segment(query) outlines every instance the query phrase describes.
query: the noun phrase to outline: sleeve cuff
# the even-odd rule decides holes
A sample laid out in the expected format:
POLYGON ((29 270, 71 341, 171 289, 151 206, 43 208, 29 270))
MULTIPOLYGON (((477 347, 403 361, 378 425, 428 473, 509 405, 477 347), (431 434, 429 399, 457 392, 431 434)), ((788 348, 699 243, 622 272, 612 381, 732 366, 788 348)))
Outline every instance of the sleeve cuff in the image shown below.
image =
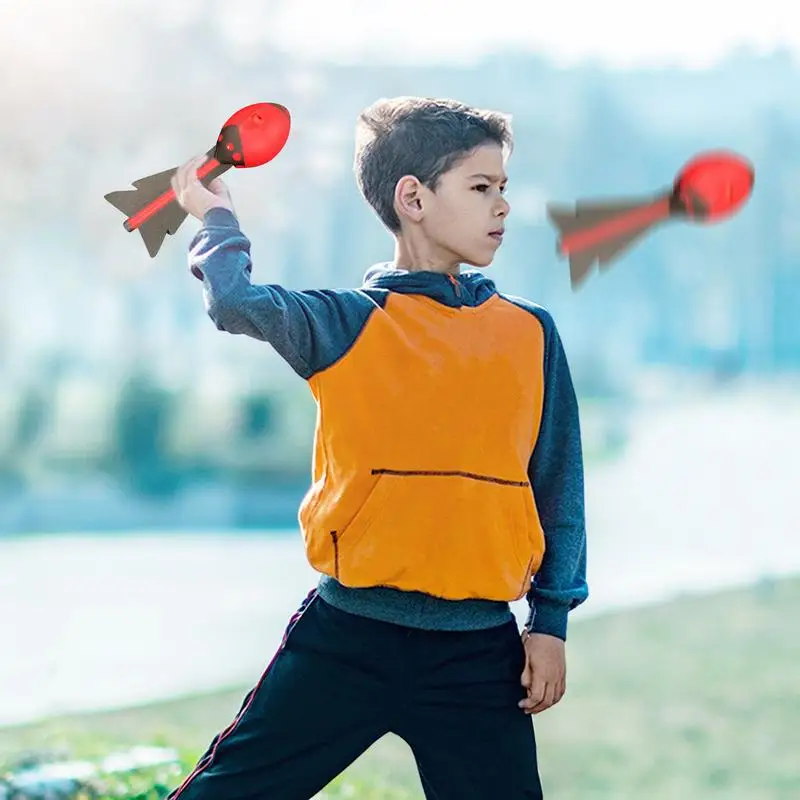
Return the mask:
POLYGON ((210 208, 204 215, 203 222, 203 226, 233 227, 239 229, 238 219, 229 209, 218 206, 210 208))
POLYGON ((569 610, 568 606, 553 603, 540 599, 533 602, 525 626, 530 633, 538 633, 550 635, 560 639, 566 641, 568 614, 569 610))
MULTIPOLYGON (((235 215, 229 209, 215 205, 204 214, 202 224, 203 227, 217 227, 232 228, 236 230, 240 230, 238 220, 235 215)), ((200 281, 204 281, 205 276, 202 270, 195 264, 191 264, 190 269, 191 274, 200 281)), ((197 241, 199 233, 193 238, 193 243, 197 241)))

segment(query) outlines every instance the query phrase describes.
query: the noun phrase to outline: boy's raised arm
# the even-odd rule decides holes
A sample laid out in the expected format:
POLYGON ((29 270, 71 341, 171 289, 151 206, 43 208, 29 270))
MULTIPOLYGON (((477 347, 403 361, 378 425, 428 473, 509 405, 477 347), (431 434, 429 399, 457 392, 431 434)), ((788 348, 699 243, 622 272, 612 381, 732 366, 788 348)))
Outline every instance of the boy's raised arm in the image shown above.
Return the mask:
POLYGON ((316 372, 332 363, 344 352, 363 326, 372 308, 368 298, 352 290, 334 290, 330 289, 295 291, 274 284, 258 285, 251 284, 250 240, 242 233, 235 215, 225 208, 212 208, 203 216, 203 225, 189 245, 189 266, 194 276, 203 281, 207 312, 219 330, 234 334, 242 334, 270 343, 284 360, 302 377, 307 379, 316 372))
POLYGON ((529 474, 546 540, 546 549, 541 566, 527 595, 531 610, 526 627, 532 632, 549 634, 566 641, 568 612, 583 602, 588 596, 586 577, 586 541, 584 495, 584 477, 578 405, 568 364, 560 336, 549 314, 545 312, 540 314, 546 331, 544 367, 544 403, 538 439, 529 466, 529 474))

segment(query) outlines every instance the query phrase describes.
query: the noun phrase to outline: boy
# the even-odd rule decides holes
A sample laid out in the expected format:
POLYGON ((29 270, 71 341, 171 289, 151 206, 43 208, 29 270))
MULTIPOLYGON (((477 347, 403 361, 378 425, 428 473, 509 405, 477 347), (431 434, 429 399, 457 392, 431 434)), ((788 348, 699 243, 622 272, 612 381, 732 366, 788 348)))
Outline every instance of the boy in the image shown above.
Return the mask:
POLYGON ((170 796, 175 800, 254 798, 305 800, 314 796, 386 732, 393 732, 410 744, 428 800, 529 800, 542 797, 531 716, 559 702, 565 691, 565 644, 568 612, 587 598, 582 455, 575 393, 560 338, 549 314, 536 304, 502 295, 478 270, 460 271, 461 263, 486 268, 501 244, 507 214, 505 163, 514 143, 507 117, 449 101, 406 97, 379 101, 358 117, 355 170, 361 193, 395 238, 394 261, 369 268, 360 289, 299 291, 251 283, 250 243, 239 227, 228 191, 220 180, 205 189, 195 175, 202 156, 180 167, 172 183, 179 203, 204 224, 190 245, 189 268, 204 283, 207 311, 219 330, 268 341, 307 383, 318 405, 311 484, 298 515, 308 559, 322 577, 291 620, 278 652, 228 728, 217 735, 191 775, 170 796), (532 608, 521 638, 508 603, 527 596, 532 608))

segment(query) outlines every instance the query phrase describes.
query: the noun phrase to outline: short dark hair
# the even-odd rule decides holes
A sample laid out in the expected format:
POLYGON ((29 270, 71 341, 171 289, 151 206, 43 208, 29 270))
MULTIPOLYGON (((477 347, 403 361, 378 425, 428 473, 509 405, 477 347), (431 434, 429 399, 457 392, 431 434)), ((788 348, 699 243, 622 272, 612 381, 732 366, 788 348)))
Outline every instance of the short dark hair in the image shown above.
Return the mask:
POLYGON ((360 193, 394 235, 400 231, 400 220, 394 209, 394 193, 398 180, 405 175, 413 175, 432 191, 436 190, 440 178, 479 146, 494 142, 502 147, 507 158, 513 149, 513 137, 510 114, 474 108, 453 100, 403 96, 391 99, 382 98, 362 111, 357 120, 354 170, 360 193))

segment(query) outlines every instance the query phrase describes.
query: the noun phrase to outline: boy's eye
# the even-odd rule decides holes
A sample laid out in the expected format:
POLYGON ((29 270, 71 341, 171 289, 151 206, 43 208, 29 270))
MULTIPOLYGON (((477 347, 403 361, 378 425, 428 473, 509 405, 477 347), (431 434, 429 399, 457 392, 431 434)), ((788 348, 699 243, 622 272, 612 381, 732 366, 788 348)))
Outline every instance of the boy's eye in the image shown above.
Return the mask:
MULTIPOLYGON (((484 192, 490 188, 490 184, 483 184, 475 185, 474 189, 481 192, 484 192)), ((503 184, 500 188, 501 194, 505 193, 506 189, 506 184, 503 184)))

